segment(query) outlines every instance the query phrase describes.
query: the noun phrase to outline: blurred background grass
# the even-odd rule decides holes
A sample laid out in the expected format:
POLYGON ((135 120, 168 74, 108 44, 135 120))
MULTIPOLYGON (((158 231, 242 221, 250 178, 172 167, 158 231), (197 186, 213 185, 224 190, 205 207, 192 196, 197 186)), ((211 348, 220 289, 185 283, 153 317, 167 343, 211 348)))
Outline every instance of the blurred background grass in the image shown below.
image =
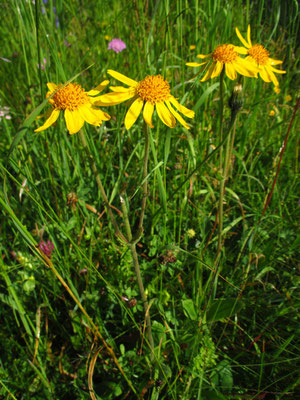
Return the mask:
MULTIPOLYGON (((1 346, 0 393, 3 399, 90 399, 88 380, 92 375, 96 399, 156 398, 163 399, 296 399, 299 395, 299 323, 297 316, 299 302, 299 138, 296 134, 297 120, 290 135, 271 202, 259 225, 266 199, 272 185, 282 146, 297 98, 299 53, 297 38, 299 31, 298 5, 296 1, 167 1, 75 1, 2 1, 0 80, 0 107, 9 107, 10 120, 2 116, 0 123, 1 201, 1 273, 0 277, 1 323, 1 346), (149 171, 150 194, 145 218, 144 233, 139 249, 143 277, 151 305, 153 332, 158 355, 157 368, 151 371, 146 342, 142 340, 144 316, 127 247, 118 241, 114 235, 77 135, 69 136, 62 117, 56 126, 38 134, 33 132, 37 122, 23 132, 8 160, 8 150, 25 119, 45 98, 47 82, 61 83, 83 71, 76 81, 88 90, 108 78, 108 67, 137 80, 143 79, 147 74, 161 74, 169 80, 172 94, 196 112, 189 134, 178 125, 170 131, 155 117, 149 171), (224 244, 220 274, 225 278, 214 282, 211 270, 217 246, 216 218, 218 197, 219 161, 217 155, 199 165, 218 143, 218 78, 201 84, 193 69, 184 65, 199 53, 208 54, 218 43, 240 44, 234 29, 237 25, 243 34, 251 23, 252 41, 265 45, 273 58, 281 60, 286 74, 279 77, 281 92, 276 95, 272 85, 257 79, 243 79, 244 106, 237 123, 232 173, 227 183, 224 205, 224 244), (137 394, 132 390, 100 343, 96 341, 88 322, 56 277, 38 258, 35 244, 48 239, 54 243, 53 264, 109 343, 137 394), (107 49, 109 40, 120 37, 128 47, 120 53, 107 49), (132 308, 122 297, 138 301, 132 308), (187 180, 198 165, 197 172, 187 180)), ((119 210, 119 191, 125 187, 133 226, 140 207, 139 187, 142 177, 143 145, 142 118, 127 132, 122 124, 127 107, 123 104, 106 109, 113 119, 99 128, 87 126, 88 137, 111 204, 119 210)), ((235 83, 225 79, 225 99, 226 103, 235 83)), ((230 115, 227 107, 225 124, 230 115)))

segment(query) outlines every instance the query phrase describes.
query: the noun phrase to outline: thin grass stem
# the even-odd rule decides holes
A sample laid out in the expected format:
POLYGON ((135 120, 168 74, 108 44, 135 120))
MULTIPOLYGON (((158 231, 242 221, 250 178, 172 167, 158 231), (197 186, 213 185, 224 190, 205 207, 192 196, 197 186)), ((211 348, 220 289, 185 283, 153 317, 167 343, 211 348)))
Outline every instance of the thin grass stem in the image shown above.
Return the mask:
POLYGON ((79 134, 80 139, 85 151, 96 180, 97 184, 99 190, 110 219, 114 227, 116 235, 124 242, 127 243, 128 241, 120 230, 118 225, 116 221, 111 208, 105 191, 101 181, 100 175, 98 172, 96 164, 93 156, 90 151, 84 134, 82 130, 81 131, 80 129, 79 134))

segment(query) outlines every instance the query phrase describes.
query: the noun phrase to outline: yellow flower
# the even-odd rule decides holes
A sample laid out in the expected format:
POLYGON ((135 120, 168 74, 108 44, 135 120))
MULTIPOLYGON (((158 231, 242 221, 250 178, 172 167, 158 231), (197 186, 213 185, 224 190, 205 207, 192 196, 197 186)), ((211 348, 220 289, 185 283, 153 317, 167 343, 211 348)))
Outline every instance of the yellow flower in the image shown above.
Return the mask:
POLYGON ((275 112, 276 111, 272 110, 269 112, 269 116, 275 116, 275 112))
POLYGON ((193 238, 196 234, 196 233, 193 229, 189 229, 187 232, 187 234, 189 238, 193 238))
POLYGON ((47 83, 48 88, 49 90, 45 98, 52 96, 49 101, 53 108, 47 114, 49 117, 42 126, 35 130, 35 132, 43 131, 55 123, 61 111, 64 111, 64 115, 67 127, 70 134, 75 134, 81 129, 85 121, 90 124, 98 126, 104 121, 110 119, 110 116, 94 106, 96 101, 99 99, 99 94, 107 85, 110 81, 104 81, 94 89, 87 92, 76 83, 70 83, 62 87, 62 84, 57 85, 53 83, 47 83))
POLYGON ((263 45, 257 44, 252 45, 250 34, 250 25, 248 25, 247 36, 247 41, 244 39, 238 29, 236 27, 236 33, 239 38, 243 44, 246 48, 241 47, 241 52, 244 51, 242 54, 247 54, 246 60, 259 68, 259 73, 261 78, 266 82, 270 82, 272 81, 275 86, 280 86, 274 72, 281 74, 287 73, 286 71, 280 70, 273 67, 275 65, 281 64, 282 61, 273 59, 269 57, 269 53, 263 45))
POLYGON ((190 45, 190 50, 195 50, 196 46, 194 45, 190 45))
POLYGON ((203 59, 208 58, 208 60, 204 62, 200 63, 193 62, 189 63, 186 63, 187 66, 196 67, 203 65, 207 63, 211 63, 205 75, 201 80, 202 82, 207 80, 211 78, 212 79, 220 75, 225 66, 225 72, 229 79, 233 80, 237 78, 237 73, 249 77, 253 77, 257 78, 257 74, 258 70, 253 64, 244 59, 239 56, 240 50, 242 48, 229 44, 223 44, 217 46, 212 53, 206 55, 202 54, 198 54, 197 58, 203 59))
POLYGON ((289 95, 286 95, 284 98, 285 102, 290 102, 292 99, 293 98, 289 95))
POLYGON ((128 131, 136 121, 143 109, 143 117, 146 123, 149 127, 153 128, 152 121, 152 117, 155 107, 159 117, 166 126, 173 128, 176 124, 176 118, 186 129, 190 128, 181 116, 172 106, 176 107, 177 110, 189 118, 193 118, 195 114, 194 111, 188 109, 180 104, 170 93, 170 87, 167 81, 161 75, 149 76, 139 82, 129 78, 122 74, 112 70, 106 71, 113 77, 130 87, 128 89, 122 86, 110 87, 113 92, 100 96, 95 105, 108 106, 119 104, 127 100, 132 99, 132 103, 127 112, 125 119, 125 126, 128 131))

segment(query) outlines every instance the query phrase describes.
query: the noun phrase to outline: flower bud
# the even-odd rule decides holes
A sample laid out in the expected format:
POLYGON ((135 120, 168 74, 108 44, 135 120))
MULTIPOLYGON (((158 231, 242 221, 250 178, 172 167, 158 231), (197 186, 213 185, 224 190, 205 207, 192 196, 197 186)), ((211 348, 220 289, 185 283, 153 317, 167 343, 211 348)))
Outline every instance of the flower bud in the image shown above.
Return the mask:
POLYGON ((234 86, 232 94, 229 100, 229 107, 231 108, 232 112, 237 112, 241 109, 242 109, 243 104, 242 85, 240 84, 236 84, 238 85, 234 86))

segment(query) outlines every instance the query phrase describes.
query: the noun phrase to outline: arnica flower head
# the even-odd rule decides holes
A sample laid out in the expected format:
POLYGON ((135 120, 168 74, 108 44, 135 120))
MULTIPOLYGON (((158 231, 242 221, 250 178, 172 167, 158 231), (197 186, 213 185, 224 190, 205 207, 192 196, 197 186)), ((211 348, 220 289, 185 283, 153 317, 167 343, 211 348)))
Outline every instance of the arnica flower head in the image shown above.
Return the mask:
POLYGON ((110 41, 108 45, 108 50, 112 50, 118 53, 122 51, 126 48, 126 44, 120 39, 119 38, 115 38, 110 41))
POLYGON ((34 131, 37 132, 43 131, 55 123, 61 111, 64 111, 64 115, 68 131, 70 135, 77 133, 82 127, 85 121, 90 124, 98 126, 104 121, 110 120, 110 115, 95 107, 95 103, 99 100, 99 94, 107 85, 110 81, 104 81, 94 89, 87 92, 79 85, 76 83, 70 83, 64 86, 60 84, 48 83, 47 84, 49 90, 46 96, 53 107, 47 115, 49 117, 43 125, 34 131))
POLYGON ((38 246, 43 253, 49 258, 51 258, 52 253, 54 249, 54 244, 48 238, 47 242, 43 241, 40 242, 38 246))
POLYGON ((159 117, 165 125, 171 128, 175 127, 176 123, 176 118, 187 130, 189 127, 182 117, 173 107, 174 106, 180 112, 189 118, 193 118, 195 114, 194 111, 188 109, 180 104, 170 93, 170 87, 168 83, 161 75, 151 76, 147 76, 142 81, 138 82, 112 70, 106 71, 113 77, 129 86, 129 88, 118 86, 109 88, 114 92, 100 96, 99 100, 96 105, 104 106, 115 105, 123 102, 132 98, 132 103, 127 112, 125 119, 125 128, 129 130, 136 121, 143 109, 143 117, 146 123, 149 127, 153 128, 152 117, 155 107, 159 117))
POLYGON ((240 47, 240 51, 244 54, 248 55, 244 60, 259 68, 258 69, 258 72, 261 78, 266 82, 270 82, 272 81, 275 86, 280 86, 274 72, 281 74, 283 74, 287 71, 280 70, 273 67, 275 65, 281 64, 282 61, 273 59, 269 57, 269 53, 263 45, 257 44, 252 45, 250 34, 250 25, 248 25, 247 34, 247 41, 243 37, 237 27, 235 32, 245 47, 240 47))
POLYGON ((187 66, 196 67, 209 63, 211 63, 205 75, 201 80, 202 82, 207 80, 211 78, 212 79, 220 75, 224 67, 225 68, 225 72, 229 79, 233 80, 237 78, 237 73, 249 77, 253 77, 257 78, 258 68, 250 62, 240 57, 239 54, 244 54, 243 49, 241 52, 239 47, 235 46, 231 44, 221 44, 216 47, 213 52, 207 55, 202 54, 198 54, 197 58, 203 59, 208 58, 208 60, 201 63, 192 62, 190 63, 186 63, 187 66))

